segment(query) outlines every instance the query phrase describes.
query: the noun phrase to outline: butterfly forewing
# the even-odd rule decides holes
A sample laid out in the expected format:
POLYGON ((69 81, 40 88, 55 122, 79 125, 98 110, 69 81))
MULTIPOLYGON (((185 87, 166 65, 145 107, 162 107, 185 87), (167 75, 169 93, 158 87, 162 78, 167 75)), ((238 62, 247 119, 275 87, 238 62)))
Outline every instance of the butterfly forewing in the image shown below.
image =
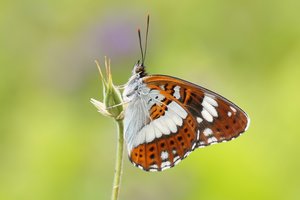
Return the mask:
POLYGON ((199 140, 197 140, 197 146, 200 147, 219 142, 230 140, 237 137, 246 130, 249 123, 249 119, 244 111, 234 104, 225 98, 209 90, 189 82, 174 77, 159 75, 153 75, 144 78, 144 82, 150 87, 158 87, 165 92, 169 94, 178 101, 180 105, 191 115, 197 123, 197 127, 196 131, 200 132, 199 140))

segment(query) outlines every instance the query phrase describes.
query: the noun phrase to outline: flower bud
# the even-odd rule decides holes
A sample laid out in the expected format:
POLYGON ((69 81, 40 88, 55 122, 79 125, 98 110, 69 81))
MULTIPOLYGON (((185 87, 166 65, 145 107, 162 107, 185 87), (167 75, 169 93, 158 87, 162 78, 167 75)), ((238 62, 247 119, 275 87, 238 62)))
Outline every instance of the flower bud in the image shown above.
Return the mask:
POLYGON ((100 66, 96 60, 96 63, 99 70, 100 76, 102 82, 103 88, 103 99, 104 97, 103 103, 94 99, 91 99, 91 103, 97 108, 99 112, 105 116, 109 116, 114 118, 118 120, 122 119, 123 109, 123 103, 121 94, 119 90, 113 83, 112 78, 110 67, 110 61, 107 61, 107 58, 105 57, 106 76, 107 80, 106 81, 102 73, 100 66))

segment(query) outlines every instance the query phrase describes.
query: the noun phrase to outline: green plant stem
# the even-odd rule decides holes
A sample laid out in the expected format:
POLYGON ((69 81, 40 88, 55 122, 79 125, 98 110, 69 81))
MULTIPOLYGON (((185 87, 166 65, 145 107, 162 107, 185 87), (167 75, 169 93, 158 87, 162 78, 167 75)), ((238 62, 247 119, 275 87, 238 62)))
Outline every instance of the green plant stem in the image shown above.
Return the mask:
POLYGON ((120 188, 120 183, 122 174, 123 160, 123 150, 124 146, 123 131, 124 127, 123 124, 123 120, 119 120, 117 121, 118 129, 118 139, 116 155, 115 171, 113 185, 111 200, 118 200, 120 188))

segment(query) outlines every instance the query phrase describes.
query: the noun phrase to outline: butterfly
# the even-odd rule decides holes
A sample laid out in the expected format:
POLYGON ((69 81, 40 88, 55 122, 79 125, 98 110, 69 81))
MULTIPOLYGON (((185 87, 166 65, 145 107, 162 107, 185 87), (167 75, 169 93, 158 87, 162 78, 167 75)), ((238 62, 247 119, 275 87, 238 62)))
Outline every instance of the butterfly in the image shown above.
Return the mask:
POLYGON ((124 137, 127 147, 130 161, 136 166, 146 171, 161 171, 172 167, 176 165, 190 154, 195 149, 217 143, 229 141, 237 137, 247 130, 250 120, 246 113, 235 104, 218 94, 205 88, 181 79, 164 75, 148 75, 145 70, 144 62, 146 54, 149 23, 149 15, 147 21, 147 26, 145 48, 144 53, 142 47, 140 30, 138 30, 139 39, 142 56, 142 62, 138 61, 134 67, 130 78, 125 87, 122 95, 124 102, 128 102, 124 114, 124 137))

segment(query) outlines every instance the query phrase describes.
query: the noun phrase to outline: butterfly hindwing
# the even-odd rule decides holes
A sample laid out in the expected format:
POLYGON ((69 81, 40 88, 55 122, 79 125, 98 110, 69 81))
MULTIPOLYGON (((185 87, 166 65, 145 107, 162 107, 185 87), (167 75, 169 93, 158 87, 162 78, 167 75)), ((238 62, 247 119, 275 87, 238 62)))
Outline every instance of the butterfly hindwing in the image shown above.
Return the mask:
POLYGON ((143 101, 147 102, 147 106, 149 111, 150 122, 143 127, 138 134, 135 144, 130 153, 129 157, 132 162, 139 167, 147 171, 160 171, 174 166, 185 157, 197 146, 197 137, 199 138, 199 132, 197 136, 197 125, 192 115, 181 106, 179 101, 166 91, 154 85, 149 85, 150 92, 143 101))
POLYGON ((149 171, 160 171, 175 166, 179 162, 185 157, 186 157, 191 150, 192 146, 196 147, 196 136, 194 136, 194 131, 186 124, 179 130, 175 133, 168 135, 164 135, 159 138, 155 138, 152 142, 140 144, 131 151, 130 160, 136 165, 144 170, 149 171))

